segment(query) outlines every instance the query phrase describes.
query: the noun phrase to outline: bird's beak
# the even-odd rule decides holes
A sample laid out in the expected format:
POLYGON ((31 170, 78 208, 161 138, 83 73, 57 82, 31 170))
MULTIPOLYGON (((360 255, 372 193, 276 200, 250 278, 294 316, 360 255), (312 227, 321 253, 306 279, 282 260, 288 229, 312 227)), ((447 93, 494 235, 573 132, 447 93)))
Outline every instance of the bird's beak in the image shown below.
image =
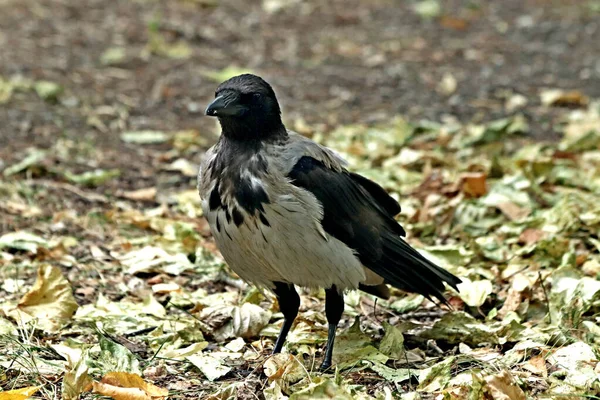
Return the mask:
POLYGON ((239 98, 236 96, 232 96, 220 95, 213 100, 207 107, 205 111, 205 115, 210 116, 222 117, 226 117, 241 116, 247 111, 247 107, 239 104, 239 98))

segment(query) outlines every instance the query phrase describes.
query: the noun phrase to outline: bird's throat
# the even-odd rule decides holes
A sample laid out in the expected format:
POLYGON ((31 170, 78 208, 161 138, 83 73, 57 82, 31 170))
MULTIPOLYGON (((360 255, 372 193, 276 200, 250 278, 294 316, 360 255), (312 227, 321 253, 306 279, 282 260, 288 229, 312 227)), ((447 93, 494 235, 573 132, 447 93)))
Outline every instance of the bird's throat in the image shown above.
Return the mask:
POLYGON ((287 131, 280 118, 258 119, 249 118, 242 120, 235 118, 218 118, 222 129, 222 135, 229 139, 237 141, 267 141, 287 136, 287 131))

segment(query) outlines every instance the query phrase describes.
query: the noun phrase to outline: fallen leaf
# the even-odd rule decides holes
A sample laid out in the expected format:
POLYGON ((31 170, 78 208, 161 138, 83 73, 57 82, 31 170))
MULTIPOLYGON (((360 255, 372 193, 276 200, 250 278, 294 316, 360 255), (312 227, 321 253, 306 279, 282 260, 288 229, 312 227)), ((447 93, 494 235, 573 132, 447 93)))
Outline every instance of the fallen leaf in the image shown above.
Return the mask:
POLYGON ((228 339, 240 337, 245 338, 249 338, 256 337, 259 333, 268 323, 272 313, 252 303, 245 303, 241 306, 227 305, 221 305, 208 307, 202 310, 199 318, 212 328, 209 332, 218 342, 222 342, 228 339))
POLYGON ((515 312, 523 305, 523 301, 527 299, 528 295, 527 293, 533 286, 535 282, 523 273, 518 273, 512 277, 511 286, 508 291, 508 293, 503 305, 498 312, 498 316, 501 320, 510 312, 515 312))
POLYGON ((541 355, 533 357, 521 366, 523 368, 535 374, 546 378, 548 375, 545 358, 541 355))
POLYGON ((148 188, 138 189, 139 190, 121 192, 119 195, 130 200, 139 201, 155 201, 156 196, 157 192, 157 187, 149 187, 148 188))
POLYGON ((193 268, 194 266, 185 254, 180 253, 172 255, 166 252, 163 248, 147 246, 141 249, 137 249, 124 254, 118 258, 121 264, 128 268, 127 273, 134 275, 143 272, 162 272, 174 275, 178 275, 185 271, 193 268))
POLYGON ((86 172, 79 174, 75 174, 65 170, 64 174, 65 178, 71 182, 88 186, 97 186, 102 184, 116 177, 120 176, 121 172, 119 169, 104 170, 102 169, 94 169, 96 170, 86 172))
POLYGON ((220 83, 233 77, 241 74, 248 73, 254 73, 246 68, 241 68, 234 66, 229 66, 225 68, 220 70, 201 70, 200 74, 206 77, 215 82, 220 83))
POLYGON ((66 371, 63 377, 62 386, 62 400, 78 400, 83 392, 89 391, 92 384, 92 379, 88 374, 87 353, 83 353, 78 357, 69 357, 67 360, 66 371))
POLYGON ((165 170, 172 171, 176 171, 180 172, 184 175, 189 177, 193 177, 197 176, 198 172, 198 165, 194 164, 188 160, 183 158, 179 158, 170 164, 164 167, 165 170))
POLYGON ((584 391, 590 390, 593 386, 597 386, 600 382, 600 377, 593 367, 598 364, 598 360, 591 346, 582 342, 576 342, 566 346, 555 350, 547 359, 548 363, 553 366, 556 370, 564 374, 564 382, 584 391))
POLYGON ((46 159, 47 152, 36 148, 31 148, 33 149, 29 149, 28 155, 24 159, 17 163, 3 170, 3 176, 10 176, 26 170, 34 166, 40 165, 42 161, 46 159))
POLYGON ((405 354, 404 345, 404 338, 401 331, 397 328, 384 321, 383 325, 385 332, 384 336, 381 341, 379 347, 379 351, 389 357, 393 359, 399 360, 403 358, 405 354))
POLYGON ((472 281, 466 277, 462 277, 462 283, 458 284, 460 298, 468 305, 472 307, 478 307, 482 305, 493 290, 493 286, 491 280, 484 280, 472 281))
POLYGON ((174 42, 170 42, 165 39, 164 35, 160 32, 158 28, 152 25, 148 32, 149 36, 149 42, 141 55, 146 57, 150 54, 154 54, 163 57, 174 59, 184 59, 189 58, 192 54, 192 49, 187 42, 180 40, 174 42))
POLYGON ((34 83, 34 89, 40 98, 46 101, 53 102, 57 100, 60 95, 63 91, 63 87, 54 82, 48 81, 38 81, 34 83))
POLYGON ((160 131, 146 130, 140 131, 129 131, 123 132, 120 136, 121 140, 128 143, 141 144, 155 144, 167 142, 171 136, 164 132, 160 131))
POLYGON ((484 173, 465 173, 461 175, 462 191, 469 196, 475 197, 479 197, 484 196, 487 192, 487 186, 486 181, 487 175, 484 173))
POLYGON ((505 104, 506 112, 511 113, 526 106, 528 102, 528 98, 520 94, 513 94, 506 100, 505 104))
POLYGON ((404 382, 417 374, 419 370, 413 370, 406 368, 392 368, 380 363, 373 363, 370 368, 386 380, 391 382, 398 383, 404 382))
POLYGON ((456 91, 458 84, 456 78, 450 73, 445 73, 440 81, 437 86, 437 91, 443 95, 448 96, 452 95, 456 91))
POLYGON ((189 356, 195 355, 201 352, 208 346, 208 342, 204 341, 201 342, 193 343, 186 347, 166 350, 160 351, 160 356, 166 358, 170 359, 181 360, 189 356))
POLYGON ((152 285, 152 289, 153 293, 160 294, 164 294, 179 291, 181 291, 181 287, 178 284, 174 283, 160 283, 152 285))
POLYGON ((445 15, 440 18, 440 25, 446 28, 462 31, 466 29, 468 25, 468 21, 462 18, 455 17, 453 16, 445 15))
POLYGON ((342 369, 356 365, 360 365, 363 361, 369 361, 375 363, 384 363, 388 361, 388 357, 373 346, 371 338, 361 331, 359 319, 357 317, 352 326, 345 331, 338 335, 334 344, 333 357, 333 361, 339 369, 342 369))
POLYGON ((438 0, 421 0, 413 4, 413 8, 414 12, 424 19, 432 19, 437 17, 441 15, 442 11, 442 6, 438 0))
POLYGON ((526 400, 527 398, 522 390, 515 382, 511 374, 506 370, 504 370, 498 374, 485 377, 486 384, 486 388, 490 393, 494 400, 526 400))
POLYGON ((40 386, 33 387, 29 387, 18 389, 0 392, 0 400, 25 400, 29 398, 35 394, 40 388, 40 386))
POLYGON ((280 353, 272 356, 266 360, 263 366, 265 374, 270 381, 275 381, 281 388, 285 392, 287 392, 289 387, 309 375, 300 361, 290 354, 284 354, 280 353))
POLYGON ((100 382, 93 382, 93 386, 92 391, 97 394, 111 397, 116 400, 163 400, 167 398, 168 394, 168 390, 144 381, 139 375, 125 372, 110 372, 105 375, 100 382))
POLYGON ((566 91, 559 89, 550 89, 541 91, 540 96, 542 104, 548 106, 556 106, 560 107, 571 106, 584 106, 588 104, 589 100, 584 94, 577 90, 566 91))
POLYGON ((110 66, 119 64, 125 59, 126 55, 126 49, 123 47, 110 47, 101 54, 100 59, 101 64, 110 66))
POLYGON ((36 325, 48 332, 57 332, 73 315, 77 311, 78 306, 73 296, 71 287, 59 268, 45 264, 39 267, 38 272, 37 279, 34 285, 22 298, 14 309, 9 310, 8 315, 21 324, 27 323, 35 320, 36 325))
POLYGON ((545 232, 539 229, 533 228, 527 228, 520 234, 519 238, 519 242, 528 245, 535 244, 546 236, 545 232))
POLYGON ((495 206, 512 221, 518 221, 526 217, 530 214, 531 210, 521 207, 516 204, 512 202, 500 202, 495 206))
POLYGON ((213 356, 209 353, 205 353, 207 354, 202 354, 187 356, 186 359, 199 369, 205 376, 211 382, 227 374, 232 368, 223 364, 221 359, 213 356))
POLYGON ((7 248, 31 252, 35 254, 39 248, 47 248, 49 245, 46 240, 36 235, 23 231, 13 232, 7 233, 0 237, 0 249, 7 248))

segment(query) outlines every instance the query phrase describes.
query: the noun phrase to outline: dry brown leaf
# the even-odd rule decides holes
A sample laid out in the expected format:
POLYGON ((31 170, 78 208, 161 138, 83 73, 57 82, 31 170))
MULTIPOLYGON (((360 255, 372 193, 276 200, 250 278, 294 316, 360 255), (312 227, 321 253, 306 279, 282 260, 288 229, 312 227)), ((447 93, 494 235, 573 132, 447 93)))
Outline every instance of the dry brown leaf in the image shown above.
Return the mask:
POLYGON ((519 206, 514 203, 510 202, 502 202, 497 204, 497 208, 507 217, 512 221, 517 221, 522 219, 526 217, 530 214, 531 210, 519 206))
POLYGON ((137 190, 131 191, 127 191, 120 193, 121 197, 128 198, 126 199, 137 201, 154 201, 156 197, 157 191, 157 187, 148 187, 150 188, 145 188, 137 190))
POLYGON ((519 242, 521 243, 525 243, 526 245, 530 245, 536 243, 545 237, 545 232, 539 229, 529 228, 524 230, 521 234, 519 238, 519 242))
POLYGON ((494 400, 526 400, 526 396, 522 390, 514 381, 511 374, 506 369, 498 374, 485 377, 486 386, 494 400))
POLYGON ((8 391, 0 392, 0 400, 26 400, 38 391, 40 387, 36 386, 34 387, 29 387, 13 390, 8 391))
POLYGON ((270 381, 276 381, 285 392, 289 386, 299 381, 308 374, 300 362, 293 355, 280 353, 274 355, 265 361, 264 366, 264 372, 270 381))
POLYGON ((111 397, 116 400, 157 400, 166 399, 168 394, 168 390, 144 381, 139 375, 131 373, 121 372, 110 372, 103 377, 101 382, 94 382, 92 390, 95 393, 111 397))
POLYGON ((522 367, 527 370, 535 374, 543 377, 547 377, 548 373, 546 365, 546 361, 544 357, 540 355, 533 357, 525 363, 522 367))
POLYGON ((39 267, 37 279, 32 289, 23 296, 16 308, 8 311, 8 315, 20 323, 26 323, 36 319, 38 327, 49 332, 57 332, 66 320, 70 319, 78 308, 77 304, 72 293, 72 289, 69 283, 59 268, 45 264, 39 267))
POLYGON ((540 95, 542 104, 549 106, 584 106, 589 103, 589 99, 581 92, 577 90, 565 91, 558 89, 550 89, 542 91, 540 95))
POLYGON ((93 386, 92 391, 97 394, 110 397, 116 400, 152 400, 152 397, 142 390, 137 388, 123 388, 102 383, 97 382, 93 382, 93 386))
POLYGON ((440 18, 440 25, 446 28, 448 28, 462 31, 466 29, 468 25, 468 21, 462 18, 451 16, 445 15, 440 18))
POLYGON ((532 287, 535 282, 524 274, 519 272, 518 274, 514 275, 511 282, 511 286, 509 290, 505 301, 502 307, 498 312, 498 317, 502 319, 510 312, 517 311, 519 308, 528 297, 530 288, 532 287))
POLYGON ((472 197, 481 197, 487 193, 487 186, 486 182, 487 174, 480 172, 474 172, 470 173, 465 173, 461 175, 462 190, 465 194, 472 197))

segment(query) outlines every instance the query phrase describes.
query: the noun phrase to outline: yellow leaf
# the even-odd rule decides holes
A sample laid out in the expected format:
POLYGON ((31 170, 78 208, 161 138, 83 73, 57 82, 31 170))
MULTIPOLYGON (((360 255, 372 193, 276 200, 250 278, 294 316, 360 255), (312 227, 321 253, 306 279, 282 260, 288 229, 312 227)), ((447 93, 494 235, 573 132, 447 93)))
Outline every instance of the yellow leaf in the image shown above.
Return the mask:
POLYGON ((163 388, 158 387, 150 383, 146 382, 137 374, 122 372, 110 372, 103 377, 101 382, 94 382, 92 392, 111 397, 116 400, 158 400, 165 399, 168 394, 168 390, 163 388))
POLYGON ((81 394, 87 391, 89 391, 92 385, 92 380, 88 373, 88 368, 86 363, 87 353, 79 352, 78 349, 71 349, 63 345, 58 345, 67 352, 66 357, 68 361, 66 365, 67 369, 64 375, 62 385, 62 390, 63 400, 75 400, 79 399, 81 394))
POLYGON ((59 268, 44 264, 39 267, 37 279, 32 289, 23 296, 16 308, 8 311, 8 315, 12 318, 21 323, 26 323, 33 320, 37 320, 37 326, 48 332, 57 332, 66 320, 70 319, 78 308, 78 306, 73 296, 71 287, 59 268))
POLYGON ((0 392, 0 400, 24 400, 28 398, 34 394, 40 389, 39 385, 34 387, 28 387, 15 390, 0 392))
POLYGON ((97 382, 93 382, 93 392, 102 395, 110 397, 116 400, 152 400, 152 397, 150 396, 142 390, 137 388, 123 388, 102 383, 97 382))

